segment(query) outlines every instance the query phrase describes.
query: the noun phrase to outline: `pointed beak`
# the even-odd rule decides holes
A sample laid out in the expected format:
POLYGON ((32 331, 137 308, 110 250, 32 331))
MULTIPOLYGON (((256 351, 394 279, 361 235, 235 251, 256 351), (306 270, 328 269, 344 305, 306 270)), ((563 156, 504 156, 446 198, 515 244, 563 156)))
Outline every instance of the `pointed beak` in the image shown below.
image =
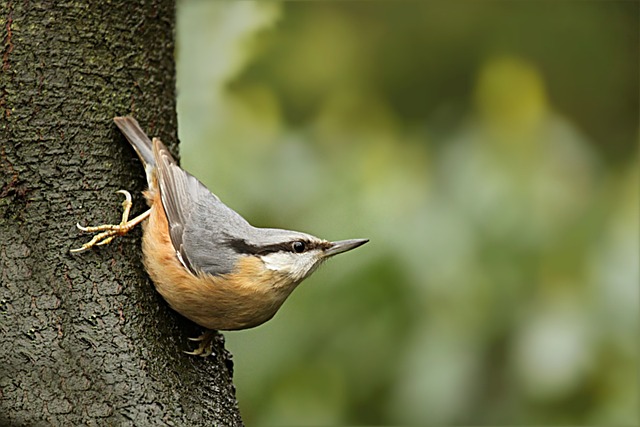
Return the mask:
POLYGON ((332 246, 325 250, 323 255, 326 258, 348 251, 356 248, 368 242, 370 239, 352 239, 348 240, 344 240, 340 241, 332 242, 332 246))

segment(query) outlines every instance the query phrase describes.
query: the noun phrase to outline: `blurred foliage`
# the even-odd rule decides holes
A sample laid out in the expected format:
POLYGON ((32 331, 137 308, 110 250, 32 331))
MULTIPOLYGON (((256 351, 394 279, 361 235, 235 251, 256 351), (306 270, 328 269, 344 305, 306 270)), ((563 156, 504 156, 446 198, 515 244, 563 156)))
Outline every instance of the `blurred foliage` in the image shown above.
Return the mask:
POLYGON ((369 237, 370 244, 336 258, 294 292, 275 319, 256 329, 225 334, 236 361, 235 377, 242 413, 248 425, 432 424, 631 425, 638 424, 638 284, 640 280, 638 237, 638 118, 639 10, 636 2, 470 2, 356 1, 306 2, 182 1, 178 3, 178 105, 183 165, 255 225, 297 229, 330 239, 369 237))

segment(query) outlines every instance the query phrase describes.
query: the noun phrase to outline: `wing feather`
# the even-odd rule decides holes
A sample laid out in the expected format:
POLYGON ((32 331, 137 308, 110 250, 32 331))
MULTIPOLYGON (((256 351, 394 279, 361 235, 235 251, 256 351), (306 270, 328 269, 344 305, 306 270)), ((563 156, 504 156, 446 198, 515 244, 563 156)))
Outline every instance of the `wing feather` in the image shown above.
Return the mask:
POLYGON ((169 226, 169 234, 177 255, 185 267, 195 274, 202 272, 214 275, 228 273, 233 269, 235 259, 232 256, 231 250, 226 243, 229 235, 241 234, 252 228, 241 216, 225 205, 196 178, 179 167, 165 145, 159 139, 153 138, 154 159, 156 163, 158 184, 162 201, 169 226))

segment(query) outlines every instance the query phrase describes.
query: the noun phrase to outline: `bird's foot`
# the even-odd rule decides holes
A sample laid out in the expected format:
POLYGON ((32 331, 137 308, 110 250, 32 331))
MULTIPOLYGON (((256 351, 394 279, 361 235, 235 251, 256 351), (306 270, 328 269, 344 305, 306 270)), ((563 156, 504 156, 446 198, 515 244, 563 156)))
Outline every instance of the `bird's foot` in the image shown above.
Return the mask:
POLYGON ((77 228, 84 232, 99 232, 87 243, 76 249, 71 249, 70 252, 77 253, 85 251, 95 246, 100 246, 108 244, 117 236, 121 236, 126 234, 138 224, 150 215, 151 210, 148 210, 134 219, 129 220, 129 215, 132 205, 132 199, 130 193, 125 190, 120 190, 116 192, 122 194, 126 197, 122 204, 123 208, 123 212, 121 222, 116 225, 108 224, 96 226, 84 227, 77 223, 77 228))
POLYGON ((215 330, 208 330, 198 337, 194 338, 188 338, 190 341, 199 342, 198 348, 190 352, 184 351, 184 353, 191 355, 203 357, 207 357, 213 354, 213 340, 215 336, 216 332, 215 330))

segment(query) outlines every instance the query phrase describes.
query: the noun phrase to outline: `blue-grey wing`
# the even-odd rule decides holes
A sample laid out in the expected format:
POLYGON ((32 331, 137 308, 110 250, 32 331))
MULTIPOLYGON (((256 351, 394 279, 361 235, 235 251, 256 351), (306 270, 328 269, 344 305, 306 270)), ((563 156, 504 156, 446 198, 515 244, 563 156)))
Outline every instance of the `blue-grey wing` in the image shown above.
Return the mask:
POLYGON ((244 218, 223 203, 197 179, 179 167, 169 151, 160 140, 153 138, 154 159, 156 163, 158 184, 162 201, 169 226, 169 234, 177 255, 185 267, 195 274, 202 272, 214 275, 226 274, 233 270, 237 254, 228 242, 249 232, 252 228, 244 218))

